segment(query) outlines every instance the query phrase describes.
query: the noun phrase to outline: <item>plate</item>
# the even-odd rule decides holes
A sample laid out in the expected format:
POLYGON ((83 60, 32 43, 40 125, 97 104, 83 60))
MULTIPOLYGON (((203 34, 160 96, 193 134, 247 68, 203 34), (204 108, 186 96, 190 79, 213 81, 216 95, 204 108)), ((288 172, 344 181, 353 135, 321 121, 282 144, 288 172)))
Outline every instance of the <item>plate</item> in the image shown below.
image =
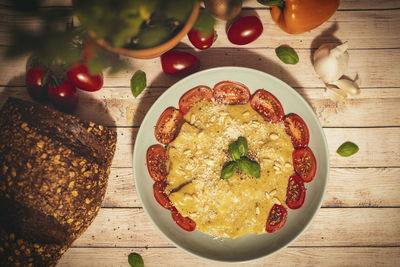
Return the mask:
POLYGON ((226 262, 244 262, 264 257, 285 247, 305 230, 319 209, 326 189, 329 169, 328 150, 326 139, 317 117, 304 99, 292 88, 282 81, 266 73, 248 68, 236 67, 221 67, 206 70, 193 74, 177 82, 161 95, 149 110, 141 125, 136 138, 133 156, 133 166, 136 189, 145 211, 156 227, 163 235, 178 247, 194 255, 211 260, 226 262), (154 136, 154 128, 160 115, 167 107, 172 106, 178 107, 178 102, 181 96, 190 89, 199 85, 206 85, 212 88, 217 83, 225 80, 236 81, 245 84, 253 94, 258 89, 264 89, 275 95, 282 105, 286 114, 295 113, 301 116, 308 126, 310 134, 310 142, 309 146, 313 151, 317 161, 317 169, 316 176, 311 183, 305 184, 307 189, 305 202, 301 209, 295 210, 288 209, 288 218, 284 227, 278 232, 271 234, 247 234, 236 239, 222 238, 217 238, 196 230, 192 232, 187 232, 183 230, 172 220, 170 211, 163 208, 155 200, 153 194, 153 182, 148 173, 146 163, 146 152, 149 146, 158 143, 154 136))

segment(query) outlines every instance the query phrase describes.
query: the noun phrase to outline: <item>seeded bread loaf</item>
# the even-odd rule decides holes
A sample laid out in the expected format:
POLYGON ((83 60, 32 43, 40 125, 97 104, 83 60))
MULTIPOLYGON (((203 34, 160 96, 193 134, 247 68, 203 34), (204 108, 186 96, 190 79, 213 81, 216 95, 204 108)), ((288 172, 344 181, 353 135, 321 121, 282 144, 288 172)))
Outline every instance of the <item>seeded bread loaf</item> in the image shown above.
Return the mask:
POLYGON ((116 139, 115 131, 94 123, 83 121, 71 115, 64 114, 41 105, 10 97, 0 112, 0 266, 51 266, 55 264, 70 245, 92 222, 99 210, 104 197, 111 163, 115 151, 116 139))

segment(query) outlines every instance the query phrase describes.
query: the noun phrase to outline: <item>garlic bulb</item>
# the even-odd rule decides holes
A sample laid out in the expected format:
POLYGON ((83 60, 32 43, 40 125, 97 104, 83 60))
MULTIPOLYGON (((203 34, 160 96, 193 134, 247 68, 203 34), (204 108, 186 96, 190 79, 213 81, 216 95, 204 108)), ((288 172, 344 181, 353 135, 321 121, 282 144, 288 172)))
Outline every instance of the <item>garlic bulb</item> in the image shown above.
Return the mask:
POLYGON ((357 84, 353 81, 346 79, 340 79, 332 83, 335 85, 339 88, 343 90, 347 93, 352 96, 358 95, 360 92, 360 90, 357 84))
POLYGON ((314 68, 318 76, 326 83, 332 83, 338 80, 344 73, 347 67, 348 63, 349 55, 347 51, 348 47, 347 41, 344 43, 338 46, 332 43, 322 44, 315 52, 313 57, 314 61, 314 68))

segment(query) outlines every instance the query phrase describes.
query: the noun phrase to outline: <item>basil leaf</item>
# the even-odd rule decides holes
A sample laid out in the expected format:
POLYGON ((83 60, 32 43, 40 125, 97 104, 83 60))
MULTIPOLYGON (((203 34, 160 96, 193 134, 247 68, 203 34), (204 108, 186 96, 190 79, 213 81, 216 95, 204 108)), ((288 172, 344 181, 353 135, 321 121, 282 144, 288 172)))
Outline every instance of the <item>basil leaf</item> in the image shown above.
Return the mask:
POLYGON ((260 176, 260 170, 261 172, 260 165, 255 161, 253 161, 249 159, 246 157, 241 157, 237 162, 239 170, 254 177, 259 178, 260 176))
POLYGON ((344 157, 348 157, 358 152, 359 151, 359 147, 355 144, 351 142, 345 142, 338 148, 336 152, 341 156, 344 157))
POLYGON ((297 54, 294 49, 289 47, 284 47, 282 46, 275 49, 276 54, 280 60, 286 64, 291 64, 293 65, 298 63, 299 59, 298 55, 297 54))
POLYGON ((145 72, 139 70, 135 72, 130 81, 130 85, 132 94, 135 98, 146 88, 146 76, 145 72))
POLYGON ((137 253, 130 253, 128 257, 128 263, 129 263, 131 267, 144 267, 144 262, 142 256, 137 253))
POLYGON ((232 177, 236 171, 237 169, 237 163, 232 161, 227 163, 223 166, 223 168, 221 172, 221 178, 224 179, 228 179, 232 177))
POLYGON ((231 157, 234 161, 238 161, 236 160, 240 159, 241 155, 239 151, 238 145, 237 142, 231 142, 233 143, 229 144, 229 153, 231 157))
POLYGON ((248 145, 247 141, 245 137, 240 136, 237 140, 238 141, 236 141, 238 145, 238 149, 241 157, 246 155, 248 151, 248 145))
POLYGON ((195 29, 199 31, 202 35, 207 36, 211 35, 214 31, 215 18, 207 11, 205 10, 201 10, 199 15, 193 27, 195 29))

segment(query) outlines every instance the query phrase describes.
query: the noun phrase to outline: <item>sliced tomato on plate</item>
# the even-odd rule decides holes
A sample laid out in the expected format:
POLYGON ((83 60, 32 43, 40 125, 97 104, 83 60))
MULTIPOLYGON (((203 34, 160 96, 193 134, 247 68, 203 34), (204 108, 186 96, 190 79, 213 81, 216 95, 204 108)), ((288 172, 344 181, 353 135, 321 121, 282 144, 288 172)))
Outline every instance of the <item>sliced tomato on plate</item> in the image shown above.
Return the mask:
POLYGON ((287 218, 287 212, 286 208, 282 205, 274 204, 270 211, 267 221, 266 226, 266 232, 271 233, 273 233, 279 230, 283 227, 286 222, 287 218))
POLYGON ((212 101, 211 100, 213 96, 212 90, 209 87, 200 85, 194 88, 185 93, 180 99, 179 102, 179 108, 183 115, 185 114, 197 103, 204 100, 208 101, 212 101))
POLYGON ((170 209, 174 208, 172 203, 168 197, 164 192, 166 185, 164 182, 155 182, 153 186, 153 193, 156 200, 160 205, 166 209, 170 209))
POLYGON ((150 147, 149 147, 146 154, 146 161, 149 174, 153 180, 157 182, 161 182, 165 180, 167 175, 167 168, 166 164, 167 158, 167 152, 165 148, 161 145, 154 145, 150 147))
POLYGON ((298 176, 294 175, 289 178, 286 197, 286 202, 287 206, 291 209, 296 209, 300 208, 303 204, 305 199, 305 189, 303 180, 298 176))
POLYGON ((237 104, 246 104, 250 99, 251 95, 249 90, 246 86, 242 84, 237 82, 227 81, 223 81, 216 84, 213 89, 213 95, 217 103, 224 104, 228 104, 232 105, 237 104))
POLYGON ((286 119, 284 119, 286 133, 291 136, 292 143, 294 147, 294 148, 307 147, 309 143, 309 132, 308 128, 306 124, 302 118, 296 114, 290 114, 284 118, 286 119))
POLYGON ((302 148, 294 150, 293 155, 292 153, 294 169, 297 174, 303 179, 303 181, 307 183, 312 181, 313 180, 316 173, 317 165, 315 157, 312 151, 308 147, 306 148, 302 148))
POLYGON ((157 122, 155 129, 155 137, 159 142, 163 144, 167 144, 171 142, 175 138, 179 132, 180 128, 184 121, 183 115, 179 110, 172 107, 169 107, 161 114, 157 122))
POLYGON ((196 227, 196 224, 191 218, 187 217, 183 217, 175 207, 171 210, 172 217, 173 219, 177 224, 179 226, 183 229, 189 232, 194 231, 196 227))
POLYGON ((263 117, 265 121, 274 123, 279 122, 283 120, 284 112, 282 105, 276 97, 270 93, 262 89, 255 91, 250 102, 252 108, 256 111, 263 117))

